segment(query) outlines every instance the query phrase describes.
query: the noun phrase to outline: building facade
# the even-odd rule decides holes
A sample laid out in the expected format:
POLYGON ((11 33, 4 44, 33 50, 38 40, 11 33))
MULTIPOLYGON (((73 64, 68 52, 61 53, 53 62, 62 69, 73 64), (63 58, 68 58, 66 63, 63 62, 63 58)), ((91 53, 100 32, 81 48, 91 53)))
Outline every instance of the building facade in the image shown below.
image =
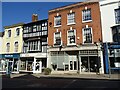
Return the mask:
POLYGON ((44 67, 45 68, 47 65, 47 45, 48 29, 48 24, 47 26, 48 20, 46 19, 42 20, 38 20, 38 18, 37 14, 33 14, 32 17, 32 22, 24 24, 23 27, 23 42, 24 40, 23 47, 23 51, 20 56, 21 61, 20 62, 20 72, 26 72, 37 73, 41 73, 44 67))
POLYGON ((100 73, 104 73, 103 61, 103 57, 102 52, 100 46, 101 46, 100 42, 102 42, 102 33, 100 17, 100 12, 99 3, 97 2, 79 2, 81 3, 77 3, 50 10, 48 15, 48 67, 52 68, 52 73, 78 73, 94 73, 96 72, 96 68, 99 68, 100 73))
POLYGON ((111 73, 109 72, 113 73, 117 72, 117 73, 119 72, 120 74, 120 1, 118 0, 103 0, 99 2, 100 4, 101 19, 102 29, 103 42, 104 54, 104 61, 105 73, 111 73))
POLYGON ((2 56, 2 50, 3 38, 3 34, 5 33, 1 32, 0 33, 0 73, 3 69, 2 61, 3 63, 2 56))
POLYGON ((9 26, 5 26, 4 29, 3 43, 2 46, 2 53, 3 63, 2 61, 3 65, 4 63, 3 68, 4 66, 3 71, 8 71, 6 72, 10 71, 14 73, 18 73, 19 72, 19 68, 20 54, 22 51, 22 46, 23 42, 22 35, 22 27, 23 23, 19 23, 17 24, 11 25, 9 26))

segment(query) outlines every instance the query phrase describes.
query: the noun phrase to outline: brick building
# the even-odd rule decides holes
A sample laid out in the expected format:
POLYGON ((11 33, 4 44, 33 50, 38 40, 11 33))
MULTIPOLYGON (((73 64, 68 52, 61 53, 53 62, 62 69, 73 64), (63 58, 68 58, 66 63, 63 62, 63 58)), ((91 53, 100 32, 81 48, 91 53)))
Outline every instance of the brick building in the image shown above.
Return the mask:
POLYGON ((76 72, 83 73, 95 73, 96 71, 96 69, 94 68, 101 66, 99 69, 100 71, 100 73, 104 73, 103 67, 103 63, 102 52, 100 48, 100 42, 102 41, 102 37, 100 15, 99 3, 97 2, 80 2, 78 3, 72 4, 70 5, 57 8, 50 10, 49 9, 48 24, 48 63, 47 65, 53 69, 53 72, 51 73, 59 73, 57 72, 64 73, 78 73, 76 72))

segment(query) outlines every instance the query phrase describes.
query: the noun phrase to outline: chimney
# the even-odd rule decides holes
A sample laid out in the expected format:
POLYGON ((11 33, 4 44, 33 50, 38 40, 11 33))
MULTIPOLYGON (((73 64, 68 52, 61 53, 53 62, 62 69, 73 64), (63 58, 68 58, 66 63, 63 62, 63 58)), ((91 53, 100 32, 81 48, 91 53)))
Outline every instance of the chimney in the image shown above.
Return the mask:
POLYGON ((32 17, 32 22, 38 21, 38 15, 37 14, 33 14, 32 17))

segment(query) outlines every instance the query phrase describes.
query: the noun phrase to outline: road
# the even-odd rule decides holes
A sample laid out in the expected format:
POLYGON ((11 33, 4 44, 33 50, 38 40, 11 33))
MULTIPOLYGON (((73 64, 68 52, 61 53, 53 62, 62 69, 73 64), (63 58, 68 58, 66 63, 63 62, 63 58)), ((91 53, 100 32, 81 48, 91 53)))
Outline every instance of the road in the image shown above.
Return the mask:
POLYGON ((58 88, 62 89, 69 88, 103 88, 101 89, 108 88, 116 88, 116 89, 120 88, 119 84, 120 82, 120 80, 109 80, 105 79, 107 80, 103 79, 93 79, 77 78, 69 78, 53 77, 39 77, 39 78, 29 74, 28 75, 20 76, 21 77, 9 78, 2 78, 2 86, 3 90, 5 88, 58 88))

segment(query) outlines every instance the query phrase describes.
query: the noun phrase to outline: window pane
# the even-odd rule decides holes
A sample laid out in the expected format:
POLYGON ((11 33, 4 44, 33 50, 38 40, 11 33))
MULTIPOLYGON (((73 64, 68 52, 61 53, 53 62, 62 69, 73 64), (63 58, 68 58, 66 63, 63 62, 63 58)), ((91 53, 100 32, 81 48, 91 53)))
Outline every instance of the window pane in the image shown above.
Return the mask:
POLYGON ((82 12, 83 16, 82 14, 83 18, 82 16, 83 20, 83 21, 92 20, 91 17, 91 9, 86 9, 88 10, 83 10, 82 12))
POLYGON ((92 43, 92 35, 91 28, 84 28, 84 35, 85 39, 84 37, 84 43, 92 43))
POLYGON ((55 26, 60 25, 61 25, 61 16, 56 16, 55 19, 55 26))

